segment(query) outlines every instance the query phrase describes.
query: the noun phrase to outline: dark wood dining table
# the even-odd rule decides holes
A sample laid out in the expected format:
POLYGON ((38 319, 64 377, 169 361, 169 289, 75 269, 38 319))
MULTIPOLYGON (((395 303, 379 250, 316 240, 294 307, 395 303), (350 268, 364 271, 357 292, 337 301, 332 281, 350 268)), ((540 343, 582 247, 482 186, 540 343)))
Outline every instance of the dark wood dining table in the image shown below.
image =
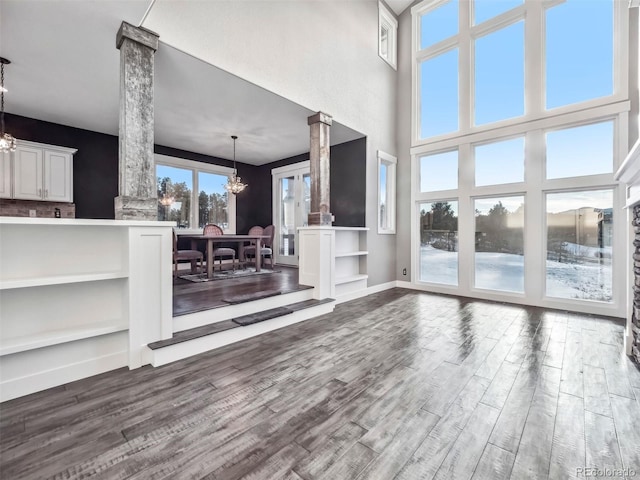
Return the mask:
POLYGON ((237 251, 237 257, 240 261, 244 260, 242 252, 244 243, 248 241, 255 241, 256 251, 255 260, 256 270, 258 273, 261 269, 261 254, 262 240, 270 238, 262 235, 244 235, 240 234, 208 235, 199 234, 195 235, 182 235, 179 237, 191 240, 191 249, 196 251, 199 242, 207 241, 206 255, 207 273, 207 278, 213 278, 213 251, 215 243, 226 243, 233 242, 238 243, 239 247, 237 251))

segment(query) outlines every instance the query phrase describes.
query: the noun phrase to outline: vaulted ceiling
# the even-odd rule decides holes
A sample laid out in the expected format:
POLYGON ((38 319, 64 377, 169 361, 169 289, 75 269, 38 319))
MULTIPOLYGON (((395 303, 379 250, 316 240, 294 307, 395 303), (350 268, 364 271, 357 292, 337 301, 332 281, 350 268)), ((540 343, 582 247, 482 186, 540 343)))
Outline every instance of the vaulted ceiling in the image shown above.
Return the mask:
MULTIPOLYGON (((81 1, 71 0, 42 1, 3 0, 0 4, 0 55, 13 61, 5 70, 5 84, 9 91, 5 96, 5 110, 10 113, 113 135, 118 133, 119 69, 119 52, 115 46, 116 33, 122 20, 138 26, 153 2, 146 0, 81 1)), ((232 158, 232 142, 229 135, 238 135, 237 161, 258 165, 306 152, 309 144, 309 133, 306 118, 315 112, 162 43, 162 32, 158 32, 161 42, 156 57, 155 82, 155 139, 158 144, 224 158, 232 158)), ((331 131, 333 145, 363 137, 361 133, 341 124, 338 117, 331 131)), ((391 0, 386 3, 397 12, 411 4, 409 0, 391 0)))

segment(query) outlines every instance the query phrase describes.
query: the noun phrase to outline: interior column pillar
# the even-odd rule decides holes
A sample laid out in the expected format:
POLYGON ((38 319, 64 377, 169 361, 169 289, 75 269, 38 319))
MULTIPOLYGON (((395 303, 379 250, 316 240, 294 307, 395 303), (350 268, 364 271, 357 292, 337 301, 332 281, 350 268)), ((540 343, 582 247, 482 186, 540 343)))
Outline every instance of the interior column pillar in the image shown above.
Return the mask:
POLYGON ((157 220, 157 193, 154 154, 154 99, 153 91, 154 69, 154 54, 158 47, 158 35, 146 29, 122 22, 116 37, 116 46, 120 51, 119 155, 119 196, 115 198, 115 219, 157 220))
POLYGON ((308 215, 308 225, 332 225, 333 220, 333 216, 330 212, 330 129, 332 122, 332 117, 322 112, 319 112, 307 118, 310 129, 310 211, 308 215))

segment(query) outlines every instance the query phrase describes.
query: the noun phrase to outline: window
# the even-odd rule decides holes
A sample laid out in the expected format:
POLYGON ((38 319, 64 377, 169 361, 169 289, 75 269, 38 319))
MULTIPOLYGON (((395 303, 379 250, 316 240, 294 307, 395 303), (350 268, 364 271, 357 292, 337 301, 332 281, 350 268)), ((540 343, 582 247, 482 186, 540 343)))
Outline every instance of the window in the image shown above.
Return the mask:
POLYGON ((198 220, 199 218, 198 227, 203 229, 206 224, 213 223, 219 225, 225 230, 229 230, 228 205, 228 198, 229 194, 223 186, 227 181, 227 175, 215 174, 204 172, 198 172, 198 183, 199 187, 198 200, 199 211, 198 220))
POLYGON ((193 184, 192 172, 191 170, 161 165, 157 165, 156 169, 157 175, 158 215, 158 219, 164 221, 175 221, 178 228, 189 228, 192 226, 191 219, 191 212, 193 184))
POLYGON ((450 51, 424 61, 420 65, 420 85, 422 102, 420 106, 420 116, 421 120, 420 131, 421 139, 453 132, 459 130, 458 109, 458 50, 454 49, 450 51))
POLYGON ((479 38, 475 42, 475 125, 481 125, 524 115, 524 20, 479 38))
POLYGON ((458 186, 458 151, 456 151, 427 155, 420 158, 420 192, 438 191, 456 189, 458 186))
POLYGON ((397 158, 381 151, 378 152, 378 233, 385 234, 395 234, 395 208, 396 186, 396 168, 397 158))
POLYGON ((458 33, 458 8, 459 10, 458 0, 450 0, 439 5, 420 16, 420 48, 423 49, 427 48, 458 33))
POLYGON ((449 285, 458 285, 458 201, 437 201, 429 203, 422 203, 419 207, 420 254, 419 259, 419 273, 421 281, 449 285))
POLYGON ((379 2, 378 6, 379 12, 379 56, 386 61, 389 65, 395 69, 397 69, 397 34, 398 22, 391 12, 385 7, 385 5, 379 2))
POLYGON ((523 4, 523 0, 502 0, 498 1, 484 1, 474 2, 473 6, 474 24, 478 24, 483 22, 507 11, 523 4))
POLYGON ((581 0, 569 0, 546 10, 546 108, 549 109, 605 96, 613 94, 613 22, 614 2, 610 0, 587 1, 581 0))
POLYGON ((627 224, 616 219, 622 211, 624 194, 612 175, 621 161, 620 150, 629 143, 630 100, 629 89, 629 8, 618 0, 499 0, 425 0, 412 7, 412 113, 411 117, 412 237, 412 281, 426 289, 489 299, 617 316, 626 316, 622 290, 625 284, 625 264, 612 252, 625 251, 627 224))
POLYGON ((613 194, 613 190, 598 190, 547 194, 547 222, 546 291, 547 296, 608 302, 612 301, 612 281, 613 194))
POLYGON ((486 289, 524 293, 524 196, 475 199, 475 287, 486 289))
POLYGON ((620 85, 626 70, 624 58, 628 57, 628 39, 614 38, 624 31, 622 19, 628 24, 628 14, 621 2, 610 0, 556 0, 549 2, 534 0, 469 1, 445 0, 426 0, 412 8, 414 19, 413 53, 416 66, 413 91, 417 110, 414 115, 413 144, 425 144, 434 137, 488 130, 497 122, 524 122, 553 115, 552 109, 594 102, 606 103, 605 99, 628 100, 628 92, 616 91, 616 77, 620 85), (474 24, 464 25, 462 19, 473 18, 474 24))
POLYGON ((599 123, 548 132, 546 136, 546 145, 547 151, 546 166, 547 170, 546 177, 550 179, 609 173, 613 172, 613 122, 599 123))
POLYGON ((222 227, 225 233, 235 233, 235 195, 228 196, 224 186, 234 169, 226 167, 155 154, 158 197, 158 218, 162 220, 175 221, 178 228, 195 230, 203 228, 206 223, 215 223, 222 227))
POLYGON ((475 146, 475 186, 481 186, 524 182, 524 138, 520 137, 515 139, 484 144, 475 146))

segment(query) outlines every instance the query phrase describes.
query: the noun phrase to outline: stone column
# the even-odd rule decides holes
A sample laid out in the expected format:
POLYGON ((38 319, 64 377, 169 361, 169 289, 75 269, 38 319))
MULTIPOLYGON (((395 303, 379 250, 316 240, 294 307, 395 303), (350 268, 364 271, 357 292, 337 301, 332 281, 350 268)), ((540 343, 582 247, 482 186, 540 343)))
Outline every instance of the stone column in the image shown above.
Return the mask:
POLYGON ((154 97, 153 93, 154 67, 154 54, 158 47, 158 35, 146 29, 122 22, 116 38, 116 46, 120 51, 119 158, 119 196, 115 198, 115 219, 157 220, 157 193, 154 154, 154 97))
POLYGON ((308 225, 332 225, 333 220, 333 216, 330 212, 330 127, 332 123, 332 116, 319 112, 307 118, 310 129, 310 180, 311 184, 310 199, 311 203, 310 207, 311 211, 308 215, 308 225))

